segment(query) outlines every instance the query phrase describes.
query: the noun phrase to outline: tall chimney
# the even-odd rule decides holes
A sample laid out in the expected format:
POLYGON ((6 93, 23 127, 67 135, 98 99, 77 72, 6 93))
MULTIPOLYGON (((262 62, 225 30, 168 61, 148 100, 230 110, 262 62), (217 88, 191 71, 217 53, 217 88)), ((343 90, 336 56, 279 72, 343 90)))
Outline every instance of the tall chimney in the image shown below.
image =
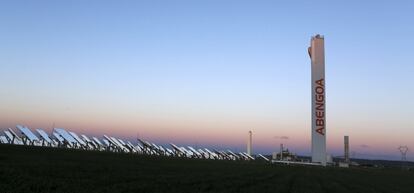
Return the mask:
POLYGON ((247 148, 247 154, 251 156, 252 154, 252 131, 249 131, 248 133, 247 148))
POLYGON ((350 162, 349 155, 349 136, 344 136, 344 158, 346 163, 349 163, 350 162))
POLYGON ((283 150, 284 148, 282 142, 280 145, 280 160, 283 160, 283 150))

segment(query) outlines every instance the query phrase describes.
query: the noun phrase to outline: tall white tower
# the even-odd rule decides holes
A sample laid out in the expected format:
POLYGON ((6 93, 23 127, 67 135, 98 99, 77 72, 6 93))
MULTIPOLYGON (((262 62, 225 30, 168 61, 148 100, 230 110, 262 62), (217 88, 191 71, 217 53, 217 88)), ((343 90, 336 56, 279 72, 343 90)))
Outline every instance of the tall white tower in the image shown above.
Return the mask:
POLYGON ((349 163, 350 162, 349 153, 349 136, 344 136, 344 159, 346 163, 349 163))
POLYGON ((247 154, 251 156, 252 154, 252 131, 250 131, 248 132, 247 147, 247 154))
POLYGON ((311 90, 312 100, 312 129, 311 133, 312 139, 312 162, 317 162, 326 165, 326 121, 325 117, 326 113, 325 92, 325 66, 324 43, 324 37, 318 34, 318 35, 311 37, 311 45, 308 49, 309 54, 311 59, 311 70, 312 74, 311 77, 312 81, 311 84, 312 92, 311 90))

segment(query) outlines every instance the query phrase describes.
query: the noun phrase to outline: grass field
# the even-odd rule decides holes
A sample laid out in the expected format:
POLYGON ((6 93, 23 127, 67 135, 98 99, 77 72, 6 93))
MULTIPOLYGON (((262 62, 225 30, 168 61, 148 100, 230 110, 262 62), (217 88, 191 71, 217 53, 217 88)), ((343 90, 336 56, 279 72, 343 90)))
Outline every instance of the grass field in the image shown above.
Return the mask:
POLYGON ((414 172, 397 169, 374 169, 352 168, 348 169, 332 168, 270 165, 260 162, 239 162, 204 160, 197 160, 143 156, 101 152, 83 151, 49 148, 0 145, 0 193, 31 192, 68 192, 72 193, 91 192, 144 192, 148 193, 165 192, 253 192, 257 193, 274 192, 291 192, 314 193, 355 192, 367 193, 374 192, 401 192, 414 193, 414 172))

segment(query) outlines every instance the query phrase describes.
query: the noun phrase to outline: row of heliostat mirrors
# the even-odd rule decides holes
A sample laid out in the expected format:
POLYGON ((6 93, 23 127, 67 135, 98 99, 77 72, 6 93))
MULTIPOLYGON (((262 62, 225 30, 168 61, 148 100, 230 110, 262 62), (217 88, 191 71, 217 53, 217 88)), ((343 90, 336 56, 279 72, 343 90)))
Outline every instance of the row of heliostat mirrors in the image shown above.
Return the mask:
MULTIPOLYGON (((7 144, 22 145, 41 146, 65 148, 70 148, 87 150, 104 151, 131 153, 165 156, 185 157, 190 158, 229 160, 255 160, 255 158, 244 152, 235 153, 229 150, 224 151, 220 150, 210 150, 206 148, 202 148, 197 149, 190 146, 184 147, 180 147, 172 143, 170 144, 170 148, 155 144, 138 138, 138 143, 134 145, 132 142, 105 135, 100 140, 96 137, 89 137, 85 135, 80 135, 62 128, 54 128, 50 135, 42 129, 36 129, 34 134, 28 127, 20 125, 15 126, 19 132, 16 132, 10 128, 3 131, 4 135, 0 135, 0 143, 7 144)), ((270 161, 267 158, 259 154, 258 158, 270 161)))

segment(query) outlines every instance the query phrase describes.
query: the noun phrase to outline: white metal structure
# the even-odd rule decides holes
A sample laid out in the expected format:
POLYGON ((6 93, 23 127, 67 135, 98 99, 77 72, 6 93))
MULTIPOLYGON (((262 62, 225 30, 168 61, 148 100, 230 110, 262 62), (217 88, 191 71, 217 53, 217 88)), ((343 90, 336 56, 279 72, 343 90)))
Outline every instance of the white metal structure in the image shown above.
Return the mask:
POLYGON ((260 154, 257 155, 266 161, 271 161, 269 159, 260 154))
MULTIPOLYGON (((77 143, 76 139, 75 139, 65 130, 61 128, 55 128, 54 130, 56 134, 60 136, 60 137, 64 139, 63 143, 65 143, 62 145, 67 145, 71 147, 77 147, 77 143)), ((60 140, 57 136, 56 138, 60 141, 60 140)))
POLYGON ((0 136, 0 143, 6 144, 9 143, 9 142, 6 137, 7 136, 0 136))
POLYGON ((81 139, 80 138, 76 133, 69 131, 68 133, 75 139, 78 144, 81 144, 79 145, 83 148, 86 148, 86 143, 81 139))
POLYGON ((51 138, 49 137, 45 131, 39 128, 35 130, 39 133, 39 134, 42 139, 44 140, 42 140, 42 144, 44 147, 45 143, 50 146, 53 143, 51 138))
POLYGON ((32 133, 30 129, 26 127, 21 125, 17 125, 16 128, 18 128, 20 131, 22 135, 22 137, 24 144, 29 145, 35 145, 36 142, 39 142, 39 138, 35 135, 32 133))

